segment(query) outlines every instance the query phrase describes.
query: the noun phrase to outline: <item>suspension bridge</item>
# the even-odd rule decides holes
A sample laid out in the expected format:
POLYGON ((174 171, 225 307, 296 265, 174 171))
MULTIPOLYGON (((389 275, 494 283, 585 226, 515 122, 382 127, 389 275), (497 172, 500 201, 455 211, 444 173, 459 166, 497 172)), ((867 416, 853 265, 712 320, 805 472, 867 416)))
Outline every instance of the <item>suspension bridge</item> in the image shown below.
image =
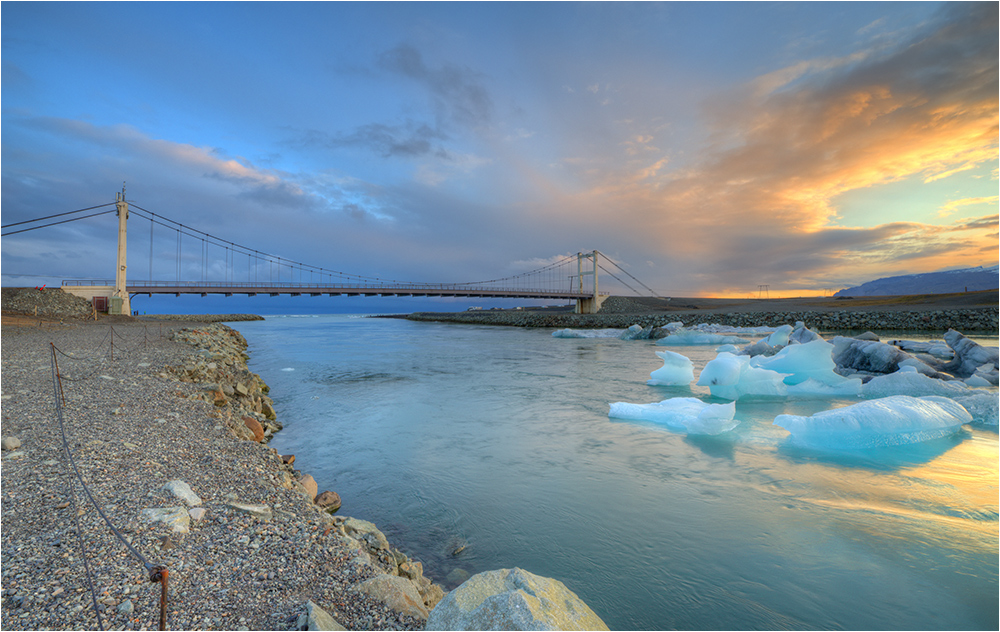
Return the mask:
POLYGON ((63 291, 92 301, 99 310, 115 314, 131 314, 131 297, 140 294, 257 295, 468 297, 559 300, 576 301, 576 313, 596 313, 608 293, 599 290, 599 270, 604 272, 638 294, 637 290, 617 275, 627 276, 655 296, 653 291, 608 257, 596 250, 563 257, 531 271, 496 279, 458 283, 427 283, 405 282, 342 272, 304 263, 237 244, 175 221, 126 200, 124 187, 113 202, 2 226, 4 236, 112 213, 119 219, 115 279, 75 279, 62 281, 63 291), (149 275, 145 281, 128 278, 128 222, 130 215, 149 221, 149 275), (175 273, 172 279, 164 279, 160 262, 160 279, 154 279, 154 257, 153 234, 155 226, 167 231, 167 239, 174 240, 175 273), (192 254, 193 247, 200 249, 197 257, 192 254), (616 269, 618 274, 605 266, 604 262, 616 269), (26 227, 7 231, 18 226, 26 227))

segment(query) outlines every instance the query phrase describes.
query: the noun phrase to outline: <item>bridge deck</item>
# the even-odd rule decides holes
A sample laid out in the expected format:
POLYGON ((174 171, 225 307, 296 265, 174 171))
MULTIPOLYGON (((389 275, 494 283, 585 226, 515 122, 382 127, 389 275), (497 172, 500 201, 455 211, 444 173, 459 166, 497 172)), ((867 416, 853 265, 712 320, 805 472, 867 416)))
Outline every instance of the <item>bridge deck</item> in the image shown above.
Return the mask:
MULTIPOLYGON (((257 283, 195 282, 185 283, 163 282, 130 282, 125 286, 130 294, 198 294, 202 295, 215 294, 231 295, 242 294, 251 296, 261 294, 275 295, 384 296, 502 298, 522 298, 556 300, 575 300, 592 298, 593 294, 568 291, 507 288, 489 288, 454 285, 414 285, 408 284, 362 285, 296 283, 257 283)), ((108 281, 66 282, 62 284, 71 292, 73 286, 106 286, 114 284, 108 281)))

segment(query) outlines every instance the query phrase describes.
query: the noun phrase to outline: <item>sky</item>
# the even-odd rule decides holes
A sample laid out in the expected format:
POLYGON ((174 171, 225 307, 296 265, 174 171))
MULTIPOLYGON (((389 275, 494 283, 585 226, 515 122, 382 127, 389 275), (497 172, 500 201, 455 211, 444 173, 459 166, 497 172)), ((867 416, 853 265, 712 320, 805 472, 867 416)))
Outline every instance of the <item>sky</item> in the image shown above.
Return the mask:
MULTIPOLYGON (((2 223, 10 224, 114 201, 124 182, 127 199, 154 213, 244 246, 329 269, 414 282, 462 282, 517 274, 577 252, 597 249, 662 296, 757 296, 763 284, 771 297, 825 295, 875 278, 998 263, 998 3, 872 2, 848 3, 382 3, 270 2, 64 3, 4 1, 0 6, 2 78, 2 223)), ((112 214, 2 237, 0 270, 3 286, 57 285, 61 279, 113 278, 117 222, 112 214)), ((202 254, 191 242, 178 260, 175 233, 134 216, 129 223, 130 278, 201 278, 202 254)), ((603 289, 629 292, 602 278, 603 289)))

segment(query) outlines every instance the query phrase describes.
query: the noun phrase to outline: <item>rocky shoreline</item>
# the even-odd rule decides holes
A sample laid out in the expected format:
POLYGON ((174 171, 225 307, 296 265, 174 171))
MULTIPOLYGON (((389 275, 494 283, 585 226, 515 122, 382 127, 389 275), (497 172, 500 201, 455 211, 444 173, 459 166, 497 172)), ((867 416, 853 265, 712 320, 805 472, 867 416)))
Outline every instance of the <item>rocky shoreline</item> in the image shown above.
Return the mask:
POLYGON ((232 322, 255 321, 265 320, 264 317, 254 314, 198 314, 194 315, 188 314, 168 314, 148 315, 144 314, 136 318, 141 321, 153 321, 157 322, 166 321, 191 322, 198 323, 219 323, 232 322))
POLYGON ((97 629, 98 623, 88 582, 90 577, 105 628, 144 629, 157 625, 159 585, 149 583, 143 567, 113 535, 85 497, 62 447, 54 406, 51 358, 54 344, 63 380, 68 445, 90 491, 114 525, 141 555, 170 569, 168 627, 184 629, 302 629, 322 618, 331 629, 420 629, 444 591, 424 577, 421 564, 395 549, 371 522, 327 513, 310 475, 298 471, 292 457, 279 455, 265 443, 279 427, 264 383, 246 368, 245 342, 237 332, 218 324, 186 328, 172 323, 155 332, 145 324, 79 323, 56 331, 10 327, 3 328, 3 514, 2 629, 97 629), (108 339, 117 339, 114 361, 107 353, 108 339), (82 553, 75 520, 79 519, 86 554, 82 553))
POLYGON ((701 324, 714 324, 738 327, 793 325, 800 320, 813 329, 828 331, 945 331, 952 329, 969 333, 984 332, 996 333, 998 329, 998 307, 969 309, 894 311, 790 311, 768 312, 669 312, 576 314, 568 312, 503 310, 448 313, 416 312, 405 317, 411 320, 501 326, 567 328, 625 328, 637 324, 643 327, 661 327, 673 322, 682 322, 686 327, 701 324))

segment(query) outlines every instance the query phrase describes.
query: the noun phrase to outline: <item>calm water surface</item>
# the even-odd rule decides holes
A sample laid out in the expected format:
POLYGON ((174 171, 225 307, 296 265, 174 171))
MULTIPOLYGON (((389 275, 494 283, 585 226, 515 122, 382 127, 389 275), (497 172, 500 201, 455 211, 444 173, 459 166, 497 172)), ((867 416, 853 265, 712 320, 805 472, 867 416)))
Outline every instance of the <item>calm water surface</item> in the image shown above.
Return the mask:
MULTIPOLYGON (((233 324, 250 342, 251 366, 269 385, 284 429, 270 444, 342 498, 341 513, 374 521, 397 547, 424 563, 425 574, 450 588, 448 574, 459 568, 469 573, 515 566, 565 582, 614 629, 998 629, 998 432, 966 426, 958 435, 923 444, 834 455, 794 448, 772 420, 780 413, 808 414, 851 403, 847 400, 737 402, 738 427, 718 437, 689 437, 656 425, 608 419, 609 402, 649 403, 676 396, 696 396, 714 402, 702 387, 651 387, 644 383, 661 364, 652 342, 609 339, 554 339, 550 330, 456 325, 325 315, 233 324)), ((697 372, 716 355, 713 347, 669 347, 691 358, 697 372)))

